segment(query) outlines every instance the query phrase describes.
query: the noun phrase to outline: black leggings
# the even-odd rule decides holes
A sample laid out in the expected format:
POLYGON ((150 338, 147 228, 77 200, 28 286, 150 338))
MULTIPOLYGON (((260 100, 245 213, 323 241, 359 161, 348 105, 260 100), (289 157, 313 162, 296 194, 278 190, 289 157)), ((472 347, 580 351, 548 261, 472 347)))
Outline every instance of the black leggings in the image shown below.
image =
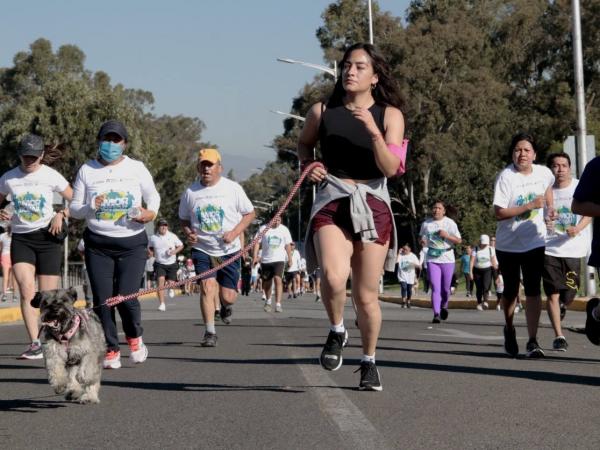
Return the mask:
MULTIPOLYGON (((83 236, 85 245, 85 258, 93 296, 94 310, 100 319, 104 330, 108 350, 119 350, 119 343, 114 308, 110 308, 105 305, 99 306, 109 298, 118 295, 127 295, 138 291, 145 269, 148 242, 146 232, 141 232, 134 236, 117 238, 97 234, 86 229, 83 236)), ((115 305, 120 315, 124 332, 127 337, 133 338, 141 336, 143 332, 141 324, 141 310, 139 300, 135 298, 115 305)))
POLYGON ((492 273, 492 267, 481 269, 474 267, 473 270, 473 276, 476 289, 476 296, 478 304, 482 303, 484 298, 485 298, 487 302, 487 294, 491 287, 492 273))

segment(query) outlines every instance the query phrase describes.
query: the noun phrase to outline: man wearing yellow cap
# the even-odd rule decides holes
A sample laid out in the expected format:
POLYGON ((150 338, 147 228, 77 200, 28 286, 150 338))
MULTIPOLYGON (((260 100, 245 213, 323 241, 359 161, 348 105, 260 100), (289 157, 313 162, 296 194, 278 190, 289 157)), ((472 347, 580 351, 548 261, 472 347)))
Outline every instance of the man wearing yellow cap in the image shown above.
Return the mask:
MULTIPOLYGON (((239 184, 222 176, 221 156, 217 150, 211 148, 199 150, 197 167, 200 179, 191 184, 181 197, 179 208, 179 217, 188 242, 192 247, 192 259, 198 274, 206 271, 238 253, 241 248, 240 236, 255 218, 254 207, 239 184)), ((222 321, 226 324, 231 323, 232 305, 236 301, 240 267, 239 260, 201 279, 201 310, 206 329, 201 345, 207 347, 216 347, 217 338, 214 320, 214 305, 216 300, 220 299, 221 309, 220 313, 222 321)))

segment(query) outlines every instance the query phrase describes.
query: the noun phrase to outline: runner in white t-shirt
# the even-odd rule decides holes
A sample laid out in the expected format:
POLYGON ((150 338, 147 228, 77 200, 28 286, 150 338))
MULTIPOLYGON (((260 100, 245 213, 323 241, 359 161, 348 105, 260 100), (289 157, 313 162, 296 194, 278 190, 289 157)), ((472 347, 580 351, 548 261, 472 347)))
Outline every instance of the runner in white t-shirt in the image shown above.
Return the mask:
POLYGON ((541 309, 541 293, 540 289, 544 258, 546 227, 544 220, 544 207, 546 207, 546 216, 550 219, 554 219, 552 187, 555 177, 547 167, 534 164, 537 151, 533 138, 525 133, 519 133, 513 137, 510 147, 511 164, 499 173, 495 183, 493 202, 498 223, 496 233, 496 255, 504 280, 503 307, 506 324, 504 331, 506 352, 513 357, 518 356, 518 346, 513 320, 520 279, 520 272, 522 271, 526 299, 528 336, 526 357, 537 358, 545 356, 536 339, 541 309))
POLYGON ((12 270, 19 289, 22 315, 31 343, 27 349, 20 355, 21 359, 43 359, 42 348, 39 339, 38 312, 30 303, 35 294, 37 277, 37 287, 40 291, 58 289, 61 270, 64 237, 58 237, 63 229, 63 219, 69 214, 66 209, 55 214, 52 206, 54 194, 58 193, 63 199, 70 201, 73 194, 71 187, 65 178, 59 173, 45 164, 59 156, 59 147, 45 146, 41 137, 31 134, 24 137, 18 148, 19 165, 0 176, 0 205, 10 197, 11 207, 0 210, 0 221, 10 221, 12 231, 11 254, 12 270))
POLYGON ((591 243, 591 218, 574 214, 571 209, 573 195, 579 182, 571 176, 571 163, 569 155, 565 153, 557 153, 549 156, 548 161, 548 166, 555 177, 553 188, 554 209, 557 217, 546 238, 544 269, 542 276, 544 290, 547 297, 547 310, 555 335, 553 343, 553 350, 566 351, 568 344, 562 332, 561 321, 564 316, 566 309, 573 301, 578 292, 580 281, 580 260, 588 254, 591 243))
POLYGON ((11 231, 10 224, 8 224, 4 233, 0 234, 0 246, 1 250, 0 255, 2 270, 2 276, 3 280, 2 287, 2 294, 1 301, 6 303, 8 296, 8 292, 13 291, 13 300, 14 298, 14 279, 12 271, 12 266, 10 253, 11 239, 11 231))
POLYGON ((418 257, 411 251, 411 247, 406 243, 400 250, 398 255, 397 262, 398 266, 397 273, 397 277, 401 287, 401 307, 411 308, 412 289, 416 279, 416 270, 421 268, 418 257))
POLYGON ((298 297, 300 294, 300 266, 302 257, 301 257, 300 253, 296 248, 294 242, 291 242, 292 253, 292 257, 291 261, 286 259, 287 264, 286 275, 287 290, 288 294, 288 299, 298 297))
MULTIPOLYGON (((240 184, 221 176, 223 169, 220 153, 214 149, 203 149, 199 151, 197 167, 200 178, 189 186, 181 197, 179 208, 179 217, 187 238, 187 243, 192 246, 192 257, 197 275, 219 265, 225 260, 236 255, 241 249, 240 236, 255 218, 254 208, 240 184)), ((220 312, 221 320, 226 324, 231 323, 232 307, 237 298, 237 290, 240 273, 240 261, 238 260, 201 279, 201 310, 206 329, 201 345, 205 347, 214 347, 217 343, 214 303, 220 300, 221 308, 220 312)))
MULTIPOLYGON (((292 256, 291 235, 288 228, 281 223, 281 219, 277 217, 272 226, 263 237, 261 241, 256 243, 253 250, 253 262, 258 261, 259 246, 262 251, 261 262, 261 275, 265 301, 264 308, 266 312, 271 312, 271 289, 274 279, 275 281, 276 312, 281 312, 282 308, 281 304, 283 293, 283 283, 282 278, 286 259, 292 261, 292 256)), ((262 225, 257 234, 263 231, 266 226, 262 225)))
POLYGON ((434 315, 432 323, 440 323, 440 319, 445 321, 448 316, 448 303, 451 291, 451 284, 455 266, 454 246, 462 242, 461 236, 455 221, 445 216, 446 210, 444 203, 436 200, 432 208, 432 218, 426 220, 422 225, 419 235, 424 238, 427 246, 425 261, 431 289, 431 295, 432 307, 434 315))
MULTIPOLYGON (((178 265, 176 255, 183 250, 184 246, 180 239, 175 234, 168 230, 168 223, 166 219, 160 219, 157 223, 157 231, 154 235, 150 237, 148 247, 150 256, 154 256, 154 272, 158 287, 158 295, 159 303, 158 310, 163 312, 166 311, 164 286, 165 288, 165 281, 177 281, 177 275, 178 265)), ((172 296, 172 289, 169 289, 169 295, 172 296)))

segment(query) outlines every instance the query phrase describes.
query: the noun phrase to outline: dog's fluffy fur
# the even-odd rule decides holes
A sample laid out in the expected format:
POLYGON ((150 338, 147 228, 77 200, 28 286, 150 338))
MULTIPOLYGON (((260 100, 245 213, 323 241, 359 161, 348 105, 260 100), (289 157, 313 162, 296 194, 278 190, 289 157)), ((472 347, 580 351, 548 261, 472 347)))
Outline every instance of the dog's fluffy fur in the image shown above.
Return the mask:
POLYGON ((78 310, 74 305, 78 292, 72 288, 67 290, 62 289, 38 292, 31 302, 32 306, 40 308, 40 317, 43 325, 40 336, 49 382, 57 394, 64 394, 67 400, 76 401, 80 403, 99 403, 98 395, 100 387, 102 363, 106 348, 103 330, 96 315, 78 310), (81 322, 75 333, 66 340, 65 336, 77 321, 81 322))

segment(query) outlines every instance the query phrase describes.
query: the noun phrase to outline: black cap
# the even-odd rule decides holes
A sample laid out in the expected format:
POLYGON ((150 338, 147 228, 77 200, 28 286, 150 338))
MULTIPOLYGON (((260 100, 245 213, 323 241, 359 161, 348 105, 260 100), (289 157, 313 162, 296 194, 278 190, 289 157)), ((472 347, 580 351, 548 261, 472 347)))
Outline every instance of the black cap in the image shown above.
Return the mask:
POLYGON ((128 134, 126 129, 124 125, 120 122, 116 120, 109 120, 102 124, 98 134, 98 140, 102 140, 106 135, 110 133, 114 133, 118 135, 126 141, 128 141, 128 134))
POLYGON ((168 223, 166 219, 160 219, 159 221, 158 219, 157 225, 160 226, 168 226, 168 223))
POLYGON ((41 137, 33 134, 27 134, 22 140, 19 147, 18 152, 19 156, 32 156, 39 157, 44 151, 44 146, 43 141, 41 137))

